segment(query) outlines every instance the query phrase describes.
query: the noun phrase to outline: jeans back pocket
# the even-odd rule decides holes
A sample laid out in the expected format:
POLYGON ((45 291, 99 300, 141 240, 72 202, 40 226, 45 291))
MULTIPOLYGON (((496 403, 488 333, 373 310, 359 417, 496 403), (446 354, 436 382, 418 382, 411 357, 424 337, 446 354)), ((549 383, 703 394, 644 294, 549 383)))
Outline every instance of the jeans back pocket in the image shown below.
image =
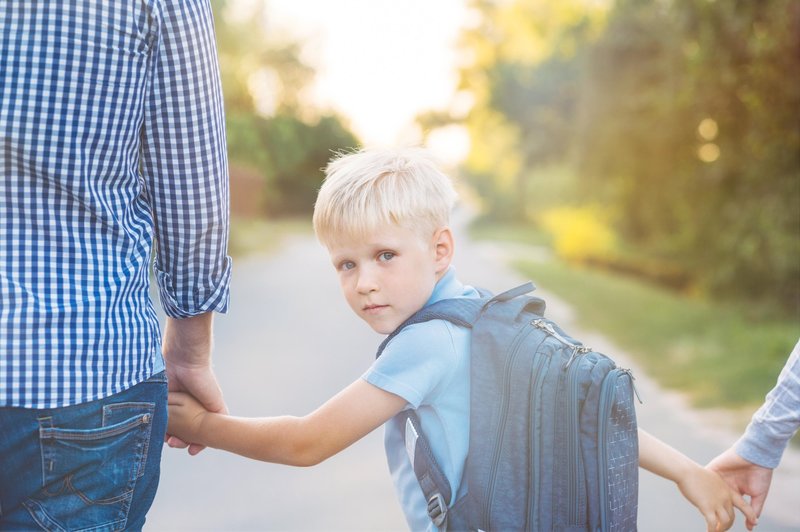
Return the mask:
POLYGON ((94 409, 67 411, 58 418, 46 417, 39 418, 42 455, 43 487, 39 494, 25 503, 31 514, 44 528, 52 530, 120 530, 124 529, 136 481, 144 471, 155 405, 149 401, 103 404, 101 415, 94 409))

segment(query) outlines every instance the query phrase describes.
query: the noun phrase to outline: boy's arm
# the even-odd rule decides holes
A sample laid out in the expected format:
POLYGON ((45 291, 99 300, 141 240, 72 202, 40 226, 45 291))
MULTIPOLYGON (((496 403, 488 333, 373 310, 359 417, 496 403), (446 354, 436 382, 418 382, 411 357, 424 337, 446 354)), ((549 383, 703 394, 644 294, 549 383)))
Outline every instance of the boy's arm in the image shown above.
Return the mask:
POLYGON ((360 379, 350 385, 313 412, 303 417, 285 416, 257 418, 236 417, 208 412, 190 396, 182 393, 169 393, 169 432, 183 440, 227 451, 257 460, 299 466, 309 466, 317 464, 351 445, 398 413, 407 403, 405 399, 376 387, 360 379))
POLYGON ((750 505, 737 493, 730 489, 720 476, 704 468, 675 449, 639 428, 639 462, 641 467, 653 473, 676 483, 684 497, 700 510, 706 521, 708 532, 730 529, 734 521, 734 506, 740 509, 749 521, 755 522, 756 517, 750 505))

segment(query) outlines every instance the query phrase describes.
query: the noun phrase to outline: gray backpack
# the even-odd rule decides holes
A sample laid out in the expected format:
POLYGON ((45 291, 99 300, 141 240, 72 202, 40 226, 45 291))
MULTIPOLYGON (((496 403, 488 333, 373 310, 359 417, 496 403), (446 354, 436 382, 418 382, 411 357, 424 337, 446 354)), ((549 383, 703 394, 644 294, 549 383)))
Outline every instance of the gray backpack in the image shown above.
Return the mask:
POLYGON ((440 318, 471 329, 470 445, 462 482, 467 484, 467 495, 453 502, 450 486, 432 454, 418 417, 412 409, 398 413, 406 429, 406 443, 413 446, 414 470, 428 504, 428 512, 435 526, 452 530, 630 531, 636 530, 638 491, 638 440, 633 396, 635 392, 631 371, 617 367, 611 359, 575 341, 550 320, 543 318, 545 302, 525 294, 535 289, 531 282, 495 296, 482 292, 480 298, 459 298, 442 300, 420 310, 384 340, 378 351, 378 357, 387 343, 407 325, 440 318))

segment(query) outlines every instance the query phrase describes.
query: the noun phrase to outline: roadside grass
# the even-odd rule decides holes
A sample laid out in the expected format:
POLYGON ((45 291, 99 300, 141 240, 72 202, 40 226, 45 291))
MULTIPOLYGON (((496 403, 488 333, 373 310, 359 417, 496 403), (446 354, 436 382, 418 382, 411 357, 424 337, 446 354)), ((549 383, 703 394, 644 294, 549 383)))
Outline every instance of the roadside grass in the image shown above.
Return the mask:
MULTIPOLYGON (((639 280, 617 274, 573 266, 556 259, 541 262, 519 261, 513 266, 541 287, 557 295, 573 306, 581 326, 604 333, 637 358, 649 374, 663 385, 686 393, 696 406, 738 408, 758 405, 773 385, 790 352, 800 336, 800 316, 781 314, 773 310, 748 307, 745 303, 715 302, 691 298, 639 280)), ((475 237, 492 237, 485 227, 473 233, 475 237)))
POLYGON ((294 234, 313 234, 310 216, 302 218, 263 219, 259 218, 232 218, 229 243, 229 252, 234 258, 260 252, 270 252, 277 248, 285 237, 294 234))

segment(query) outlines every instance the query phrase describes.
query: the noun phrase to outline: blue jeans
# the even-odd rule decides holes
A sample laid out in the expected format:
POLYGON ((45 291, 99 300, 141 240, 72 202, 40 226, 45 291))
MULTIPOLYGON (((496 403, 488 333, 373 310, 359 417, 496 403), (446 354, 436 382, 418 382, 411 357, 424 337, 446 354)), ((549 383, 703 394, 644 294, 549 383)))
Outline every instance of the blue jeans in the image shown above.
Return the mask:
POLYGON ((45 409, 0 408, 0 530, 73 530, 96 531, 137 530, 142 528, 158 486, 161 452, 167 421, 167 381, 165 372, 161 372, 146 381, 108 398, 63 408, 45 409))

